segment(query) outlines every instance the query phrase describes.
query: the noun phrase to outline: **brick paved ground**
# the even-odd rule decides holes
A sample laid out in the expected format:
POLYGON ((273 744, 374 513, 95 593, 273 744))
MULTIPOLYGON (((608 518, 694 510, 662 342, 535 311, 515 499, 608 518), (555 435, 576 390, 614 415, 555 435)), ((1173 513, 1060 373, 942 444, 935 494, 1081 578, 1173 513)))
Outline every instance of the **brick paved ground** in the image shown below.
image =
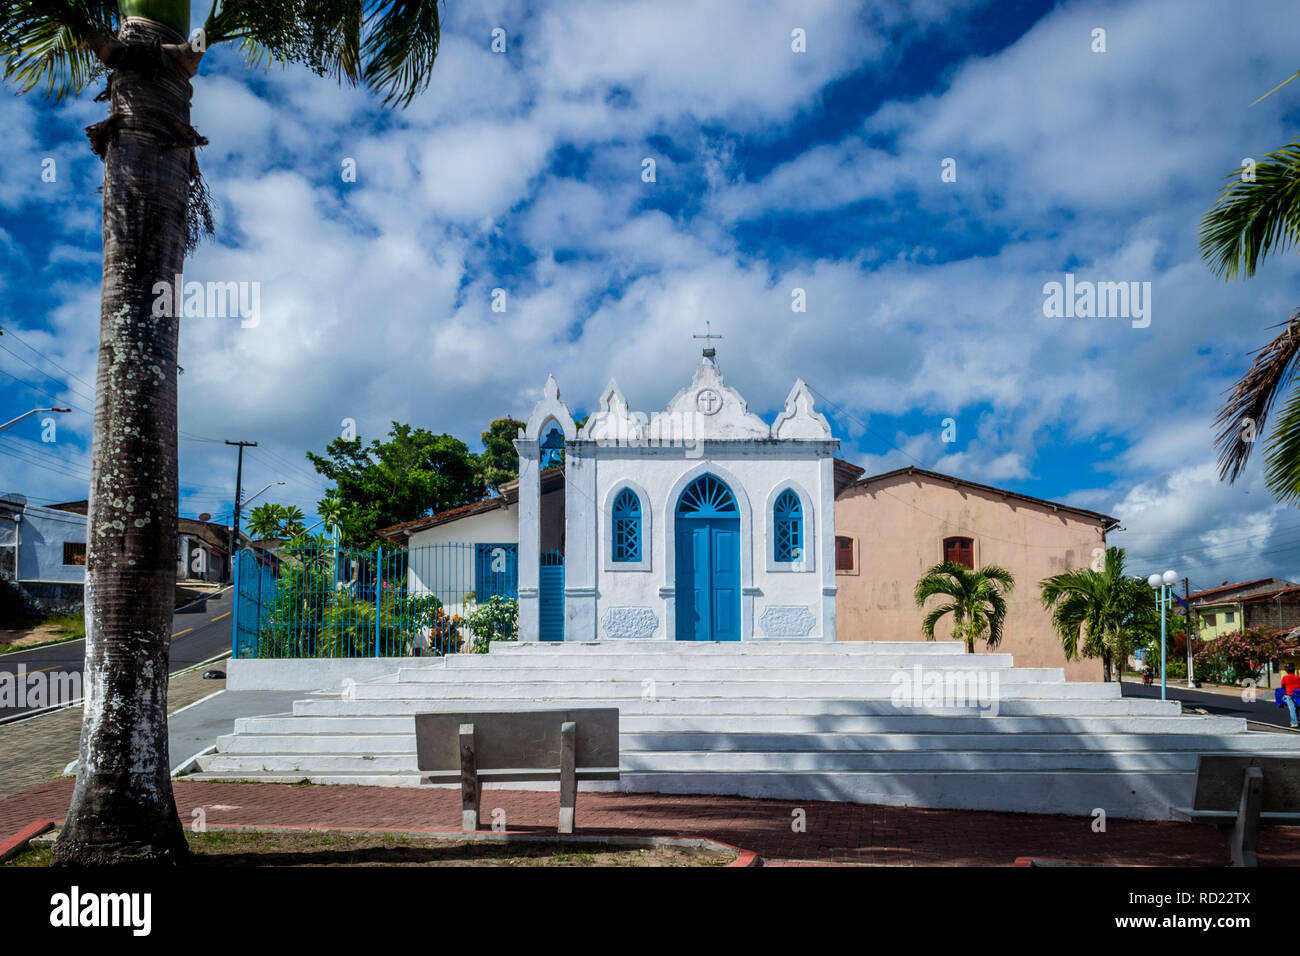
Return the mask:
MULTIPOLYGON (((59 777, 68 764, 77 757, 83 708, 77 706, 20 722, 0 725, 0 798, 17 793, 35 784, 59 777)), ((224 687, 224 681, 204 681, 201 670, 196 670, 171 678, 168 693, 168 711, 173 712, 224 687)))
MULTIPOLYGON (((1010 865, 1020 856, 1115 864, 1222 866, 1229 857, 1216 827, 1177 823, 1110 820, 1106 834, 1092 833, 1090 818, 876 807, 848 804, 757 800, 733 797, 582 793, 578 803, 579 829, 647 834, 706 836, 755 851, 767 859, 889 865, 1010 865), (797 805, 806 809, 806 833, 792 832, 792 811, 797 805)), ((181 820, 190 822, 192 808, 203 806, 209 824, 306 825, 341 828, 458 829, 459 791, 395 788, 177 782, 174 787, 181 820)), ((37 817, 62 818, 71 795, 71 780, 55 780, 0 800, 0 840, 37 817)), ((486 820, 496 806, 504 809, 510 830, 548 830, 556 826, 558 795, 553 792, 488 790, 482 806, 486 820)), ((1300 832, 1295 828, 1269 828, 1260 835, 1260 859, 1264 865, 1300 865, 1300 832)))

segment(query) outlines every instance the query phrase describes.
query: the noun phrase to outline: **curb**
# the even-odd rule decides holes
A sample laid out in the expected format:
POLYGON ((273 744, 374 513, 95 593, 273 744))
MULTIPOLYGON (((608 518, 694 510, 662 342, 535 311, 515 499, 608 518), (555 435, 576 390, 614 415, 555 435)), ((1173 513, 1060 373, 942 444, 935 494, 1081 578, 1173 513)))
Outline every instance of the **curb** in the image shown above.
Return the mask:
POLYGON ((26 849, 31 839, 53 828, 59 821, 47 818, 34 820, 16 834, 0 842, 0 862, 6 861, 26 849))

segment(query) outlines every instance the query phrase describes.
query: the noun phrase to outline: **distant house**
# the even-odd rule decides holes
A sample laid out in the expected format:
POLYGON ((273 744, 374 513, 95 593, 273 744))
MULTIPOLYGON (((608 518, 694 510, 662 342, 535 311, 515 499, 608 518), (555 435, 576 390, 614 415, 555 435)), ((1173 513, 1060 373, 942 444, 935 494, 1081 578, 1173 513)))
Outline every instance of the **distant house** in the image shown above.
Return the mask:
MULTIPOLYGON (((86 500, 45 506, 34 505, 18 494, 0 495, 0 582, 4 582, 5 600, 0 601, 0 611, 7 607, 12 614, 16 609, 39 613, 74 613, 82 608, 87 535, 86 500)), ((176 557, 177 582, 217 582, 229 579, 228 527, 215 523, 179 518, 176 557)))
POLYGON ((1190 604, 1198 620, 1199 637, 1203 640, 1211 640, 1232 632, 1263 626, 1278 627, 1292 627, 1300 623, 1300 586, 1284 579, 1270 577, 1226 584, 1190 594, 1190 604))
MULTIPOLYGON (((176 576, 178 581, 196 581, 215 582, 229 580, 229 527, 221 524, 179 517, 176 558, 176 576)), ((52 505, 48 508, 86 517, 89 502, 81 500, 52 505)), ((86 538, 82 520, 82 542, 86 538)))

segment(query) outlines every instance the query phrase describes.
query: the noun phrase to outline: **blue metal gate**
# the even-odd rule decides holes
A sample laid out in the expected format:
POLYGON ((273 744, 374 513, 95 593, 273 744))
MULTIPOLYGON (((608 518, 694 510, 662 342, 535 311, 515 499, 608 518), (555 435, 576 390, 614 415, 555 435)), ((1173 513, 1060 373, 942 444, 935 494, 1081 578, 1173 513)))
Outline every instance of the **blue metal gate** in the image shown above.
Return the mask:
POLYGON ((247 658, 257 656, 259 629, 264 609, 273 601, 276 588, 276 575, 270 558, 258 555, 246 549, 242 549, 237 552, 234 575, 234 589, 236 596, 233 612, 232 630, 233 634, 232 653, 235 658, 247 658))
POLYGON ((539 581, 539 638, 543 641, 563 641, 565 617, 564 600, 564 557, 561 551, 543 551, 540 556, 539 581))
POLYGON ((475 547, 475 597, 480 604, 494 596, 518 600, 518 545, 514 543, 478 543, 475 547))

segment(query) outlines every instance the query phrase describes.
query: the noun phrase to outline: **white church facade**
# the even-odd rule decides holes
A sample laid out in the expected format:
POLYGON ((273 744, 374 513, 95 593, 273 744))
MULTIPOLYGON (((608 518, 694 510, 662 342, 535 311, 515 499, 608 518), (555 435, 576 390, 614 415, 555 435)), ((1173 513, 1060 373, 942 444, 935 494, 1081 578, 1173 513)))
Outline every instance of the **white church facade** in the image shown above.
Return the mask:
POLYGON ((692 380, 660 412, 634 412, 613 380, 580 430, 552 377, 515 442, 519 455, 519 479, 509 492, 458 510, 405 538, 409 547, 453 541, 474 542, 488 553, 515 545, 520 640, 588 641, 618 639, 673 641, 836 640, 836 585, 834 530, 836 440, 803 381, 795 383, 782 410, 770 424, 749 410, 743 396, 724 383, 712 349, 706 349, 692 380), (563 441, 562 471, 544 466, 563 441))
POLYGON ((744 397, 724 382, 712 350, 707 349, 691 380, 660 412, 636 412, 612 380, 580 428, 551 378, 516 439, 519 476, 482 500, 380 530, 380 536, 408 554, 408 587, 412 593, 436 593, 451 615, 462 615, 493 595, 518 599, 521 641, 795 641, 922 640, 921 620, 933 604, 918 608, 912 597, 915 582, 937 563, 950 560, 973 569, 990 563, 1011 570, 1017 582, 999 649, 1029 667, 1064 667, 1070 679, 1097 680, 1102 668, 1096 659, 1067 660, 1035 585, 1046 576, 1088 565, 1119 520, 1108 515, 912 466, 874 475, 836 456, 839 444, 806 384, 797 381, 771 422, 749 411, 744 397))

